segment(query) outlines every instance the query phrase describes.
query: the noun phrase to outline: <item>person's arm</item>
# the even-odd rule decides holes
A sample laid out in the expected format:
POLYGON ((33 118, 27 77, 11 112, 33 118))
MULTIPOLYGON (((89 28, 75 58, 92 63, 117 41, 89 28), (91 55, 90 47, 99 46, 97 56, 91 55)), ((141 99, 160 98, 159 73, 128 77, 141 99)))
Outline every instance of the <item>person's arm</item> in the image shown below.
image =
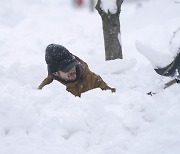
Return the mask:
POLYGON ((98 87, 102 89, 103 90, 111 90, 111 92, 116 92, 116 89, 114 88, 109 87, 106 82, 104 82, 102 78, 98 75, 94 74, 94 77, 96 81, 95 82, 95 87, 98 87))
POLYGON ((50 76, 46 77, 38 87, 38 89, 42 89, 45 85, 50 84, 53 80, 54 79, 50 76))

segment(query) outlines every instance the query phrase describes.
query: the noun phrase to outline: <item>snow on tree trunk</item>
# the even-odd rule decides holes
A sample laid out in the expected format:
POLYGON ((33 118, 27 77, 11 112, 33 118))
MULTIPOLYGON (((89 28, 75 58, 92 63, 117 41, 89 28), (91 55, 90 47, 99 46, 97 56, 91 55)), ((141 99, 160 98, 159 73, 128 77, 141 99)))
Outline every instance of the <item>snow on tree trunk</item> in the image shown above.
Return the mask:
POLYGON ((119 17, 123 0, 98 0, 97 4, 96 5, 96 9, 100 15, 102 19, 103 30, 104 38, 105 52, 105 56, 106 60, 112 60, 120 58, 121 60, 123 57, 122 52, 122 48, 120 38, 121 38, 120 31, 120 22, 119 17))

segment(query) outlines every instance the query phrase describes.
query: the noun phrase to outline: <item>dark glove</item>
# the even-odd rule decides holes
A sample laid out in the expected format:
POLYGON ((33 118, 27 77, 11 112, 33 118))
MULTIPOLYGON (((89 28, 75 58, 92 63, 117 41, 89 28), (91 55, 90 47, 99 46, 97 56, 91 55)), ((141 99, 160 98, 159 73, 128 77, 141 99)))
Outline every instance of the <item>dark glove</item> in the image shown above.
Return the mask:
POLYGON ((179 79, 178 79, 176 79, 176 83, 178 83, 179 85, 180 81, 179 79))
POLYGON ((116 92, 116 89, 114 88, 112 88, 110 89, 112 93, 116 92))

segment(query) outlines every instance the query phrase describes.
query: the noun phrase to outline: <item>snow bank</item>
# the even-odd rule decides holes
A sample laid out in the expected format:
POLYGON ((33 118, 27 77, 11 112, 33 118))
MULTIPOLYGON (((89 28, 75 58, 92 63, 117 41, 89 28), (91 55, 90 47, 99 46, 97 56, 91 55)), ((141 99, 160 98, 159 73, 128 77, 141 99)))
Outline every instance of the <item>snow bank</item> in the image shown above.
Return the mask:
MULTIPOLYGON (((169 80, 168 78, 160 78, 155 72, 146 57, 156 65, 162 58, 157 60, 158 54, 155 56, 149 53, 154 51, 148 47, 151 47, 157 51, 162 51, 163 55, 169 51, 169 43, 173 31, 177 29, 180 19, 179 5, 170 0, 148 1, 146 3, 142 2, 142 7, 137 7, 136 3, 124 4, 121 17, 122 43, 124 59, 105 62, 101 19, 97 12, 91 13, 85 8, 78 9, 71 6, 71 1, 26 0, 12 0, 2 2, 0 8, 0 58, 0 154, 85 154, 135 154, 133 153, 144 154, 150 153, 157 154, 180 154, 180 118, 179 111, 180 107, 179 102, 180 97, 179 90, 179 85, 175 85, 151 97, 145 94, 146 93, 169 80), (51 84, 47 86, 41 91, 36 89, 47 74, 46 65, 44 59, 44 50, 49 43, 58 43, 64 45, 73 53, 80 57, 88 63, 91 70, 100 75, 111 86, 117 89, 116 93, 95 89, 83 94, 81 98, 75 97, 66 91, 64 86, 55 81, 51 84), (135 44, 136 40, 143 42, 137 46, 142 51, 141 55, 137 50, 135 44), (148 41, 147 47, 143 45, 148 41)), ((175 47, 174 43, 178 43, 178 39, 173 41, 169 54, 174 55, 171 51, 175 51, 175 47)), ((114 10, 113 1, 109 2, 107 8, 114 10)))
POLYGON ((166 54, 163 54, 163 52, 157 51, 149 47, 142 44, 141 42, 137 41, 136 40, 136 44, 137 50, 147 58, 153 66, 155 68, 161 68, 165 67, 173 61, 173 58, 171 56, 173 55, 168 54, 170 55, 166 54))

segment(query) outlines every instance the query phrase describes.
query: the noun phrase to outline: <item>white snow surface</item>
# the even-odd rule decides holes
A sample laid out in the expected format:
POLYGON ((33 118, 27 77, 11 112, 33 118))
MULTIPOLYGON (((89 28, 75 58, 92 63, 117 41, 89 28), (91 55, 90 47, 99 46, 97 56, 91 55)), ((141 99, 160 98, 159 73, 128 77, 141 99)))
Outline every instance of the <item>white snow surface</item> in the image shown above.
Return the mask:
POLYGON ((101 0, 101 7, 107 14, 108 12, 108 11, 112 13, 116 13, 117 11, 117 9, 116 0, 101 0))
MULTIPOLYGON (((158 94, 151 96, 146 95, 146 93, 161 86, 171 78, 162 77, 155 73, 153 67, 147 58, 137 51, 135 43, 137 40, 149 47, 168 55, 174 56, 177 48, 178 40, 170 45, 169 43, 174 31, 178 29, 180 18, 180 4, 172 0, 153 0, 130 3, 123 2, 121 17, 121 33, 123 53, 123 60, 105 61, 103 34, 102 30, 101 19, 97 11, 90 12, 86 2, 83 8, 74 8, 70 0, 10 0, 6 1, 1 1, 0 10, 0 126, 0 154, 180 154, 180 88, 177 84, 165 90, 160 90, 158 94), (84 93, 81 98, 75 97, 66 91, 64 86, 55 81, 51 84, 46 86, 43 90, 37 90, 38 86, 47 74, 46 64, 44 58, 45 50, 46 46, 51 43, 57 43, 63 45, 73 53, 81 58, 88 63, 91 70, 100 75, 111 86, 116 88, 118 92, 103 91, 96 89, 84 93)), ((149 53, 150 57, 154 57, 149 53)))
POLYGON ((146 57, 153 66, 153 68, 162 68, 166 66, 172 62, 173 60, 173 59, 170 54, 164 54, 160 51, 155 51, 157 50, 153 49, 152 48, 145 45, 138 41, 136 41, 136 47, 139 52, 146 57))

